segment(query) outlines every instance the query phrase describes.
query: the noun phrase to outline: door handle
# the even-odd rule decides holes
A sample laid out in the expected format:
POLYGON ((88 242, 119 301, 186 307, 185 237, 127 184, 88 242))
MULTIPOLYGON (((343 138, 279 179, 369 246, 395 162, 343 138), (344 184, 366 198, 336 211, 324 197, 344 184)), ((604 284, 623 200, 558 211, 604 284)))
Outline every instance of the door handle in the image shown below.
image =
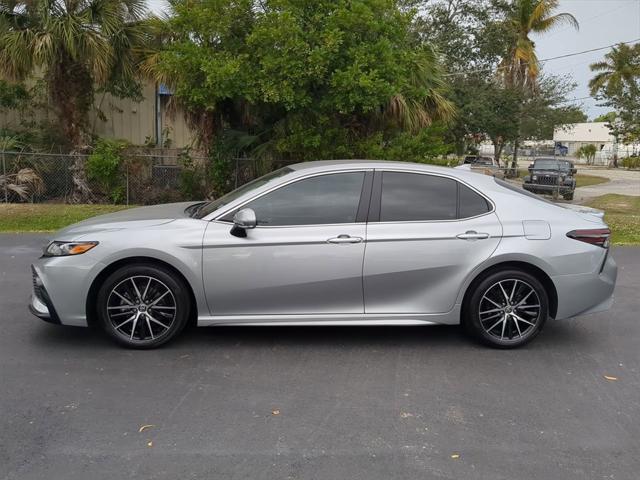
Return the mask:
POLYGON ((345 234, 342 234, 332 238, 327 239, 327 243, 338 244, 359 243, 363 241, 363 237, 353 237, 349 235, 345 234))
POLYGON ((489 238, 489 234, 487 233, 479 233, 475 231, 471 230, 469 230, 464 233, 460 234, 457 235, 457 238, 467 240, 472 240, 485 239, 489 238))

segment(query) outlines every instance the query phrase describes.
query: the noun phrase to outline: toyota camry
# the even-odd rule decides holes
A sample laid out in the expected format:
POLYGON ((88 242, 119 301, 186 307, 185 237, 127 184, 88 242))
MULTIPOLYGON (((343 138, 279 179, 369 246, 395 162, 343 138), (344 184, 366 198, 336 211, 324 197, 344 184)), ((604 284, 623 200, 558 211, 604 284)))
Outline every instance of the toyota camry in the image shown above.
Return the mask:
POLYGON ((201 326, 228 325, 408 325, 459 324, 485 344, 501 348, 519 347, 536 337, 548 319, 558 320, 606 309, 612 304, 617 268, 609 252, 609 230, 598 210, 550 203, 514 185, 476 172, 400 162, 354 161, 325 161, 296 164, 265 175, 213 201, 179 203, 135 208, 86 220, 57 232, 32 266, 33 282, 30 310, 37 316, 52 323, 80 326, 97 324, 118 343, 133 348, 153 348, 172 340, 191 322, 201 326))

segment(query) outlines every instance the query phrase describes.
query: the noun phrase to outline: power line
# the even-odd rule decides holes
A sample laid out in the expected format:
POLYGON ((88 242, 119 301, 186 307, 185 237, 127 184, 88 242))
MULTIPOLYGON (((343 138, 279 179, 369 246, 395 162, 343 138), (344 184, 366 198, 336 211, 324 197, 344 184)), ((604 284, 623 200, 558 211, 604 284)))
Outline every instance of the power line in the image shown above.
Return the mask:
POLYGON ((541 62, 545 62, 558 59, 565 58, 578 55, 606 49, 614 47, 621 44, 631 44, 640 41, 640 38, 634 40, 625 42, 618 42, 611 45, 605 46, 573 53, 569 54, 562 55, 545 59, 539 60, 541 62))
MULTIPOLYGON (((638 38, 633 40, 624 42, 617 42, 613 44, 605 46, 567 54, 547 58, 538 60, 538 63, 544 63, 555 60, 584 54, 607 49, 614 47, 621 44, 632 44, 640 41, 640 38, 638 38)), ((462 75, 470 73, 477 73, 489 71, 489 72, 495 70, 492 68, 483 68, 481 69, 469 70, 458 72, 454 72, 443 75, 446 77, 462 75)), ((508 68, 507 66, 502 66, 495 69, 496 71, 508 68)))
POLYGON ((593 97, 589 96, 584 96, 586 97, 581 97, 577 98, 567 99, 560 102, 558 103, 570 103, 588 99, 593 99, 593 97))

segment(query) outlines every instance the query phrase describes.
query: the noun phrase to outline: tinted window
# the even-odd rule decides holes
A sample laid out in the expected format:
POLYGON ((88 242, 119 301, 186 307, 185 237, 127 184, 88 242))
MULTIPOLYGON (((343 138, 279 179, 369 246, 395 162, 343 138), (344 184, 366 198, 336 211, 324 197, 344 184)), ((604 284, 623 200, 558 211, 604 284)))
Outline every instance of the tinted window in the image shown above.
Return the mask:
POLYGON ((252 208, 256 214, 258 225, 274 226, 349 223, 355 222, 364 178, 364 172, 330 174, 309 178, 284 186, 245 205, 246 208, 252 208))
POLYGON ((459 202, 459 218, 466 218, 487 213, 491 208, 486 199, 474 191, 462 184, 459 184, 458 188, 459 202))
POLYGON ((283 176, 293 171, 293 170, 287 167, 284 167, 245 184, 238 188, 215 200, 205 204, 195 212, 195 218, 202 218, 238 198, 242 195, 260 187, 275 179, 283 176))
POLYGON ((380 221, 403 221, 442 220, 455 219, 457 207, 457 182, 451 179, 429 175, 393 172, 384 172, 382 179, 382 193, 381 200, 380 221))

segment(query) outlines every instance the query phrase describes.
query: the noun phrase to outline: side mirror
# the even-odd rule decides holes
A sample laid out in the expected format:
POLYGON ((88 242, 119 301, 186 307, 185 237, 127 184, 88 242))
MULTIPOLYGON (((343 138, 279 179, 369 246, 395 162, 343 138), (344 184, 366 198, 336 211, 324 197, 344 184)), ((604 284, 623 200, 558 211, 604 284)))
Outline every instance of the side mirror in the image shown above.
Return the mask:
POLYGON ((235 213, 233 220, 234 225, 230 233, 235 236, 240 237, 246 237, 247 235, 246 230, 255 228, 257 225, 257 220, 255 212, 249 208, 244 208, 235 213))

